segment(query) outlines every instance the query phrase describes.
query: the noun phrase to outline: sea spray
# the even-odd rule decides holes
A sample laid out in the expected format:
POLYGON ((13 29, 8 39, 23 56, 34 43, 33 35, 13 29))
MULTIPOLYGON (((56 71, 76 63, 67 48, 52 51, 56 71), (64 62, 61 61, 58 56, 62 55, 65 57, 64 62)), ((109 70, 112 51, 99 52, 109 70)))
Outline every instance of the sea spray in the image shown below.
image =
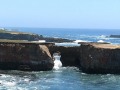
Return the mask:
POLYGON ((53 54, 54 61, 54 65, 53 69, 58 70, 61 66, 62 68, 62 62, 60 60, 61 56, 59 52, 53 54))

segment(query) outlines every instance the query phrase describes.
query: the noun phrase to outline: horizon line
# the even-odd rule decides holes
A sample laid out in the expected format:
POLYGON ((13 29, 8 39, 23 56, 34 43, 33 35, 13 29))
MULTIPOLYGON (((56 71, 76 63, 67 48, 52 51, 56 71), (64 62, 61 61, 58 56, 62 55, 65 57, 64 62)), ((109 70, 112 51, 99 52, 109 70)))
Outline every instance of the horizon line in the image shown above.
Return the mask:
POLYGON ((120 30, 120 28, 75 28, 63 27, 34 27, 22 26, 24 27, 20 26, 16 27, 18 26, 2 26, 4 27, 1 26, 0 28, 35 28, 48 29, 87 29, 91 30, 89 29, 95 30, 95 29, 108 30, 114 30, 112 29, 116 30, 120 30))

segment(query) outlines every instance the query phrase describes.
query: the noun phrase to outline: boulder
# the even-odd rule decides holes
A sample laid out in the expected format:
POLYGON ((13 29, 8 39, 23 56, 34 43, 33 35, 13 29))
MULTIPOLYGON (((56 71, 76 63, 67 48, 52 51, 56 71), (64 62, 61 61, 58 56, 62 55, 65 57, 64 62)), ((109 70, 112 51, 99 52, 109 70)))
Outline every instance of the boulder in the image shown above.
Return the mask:
POLYGON ((33 43, 2 43, 4 42, 0 43, 0 69, 3 70, 26 70, 30 71, 51 70, 53 68, 54 64, 50 53, 47 47, 45 46, 47 45, 41 45, 33 43))

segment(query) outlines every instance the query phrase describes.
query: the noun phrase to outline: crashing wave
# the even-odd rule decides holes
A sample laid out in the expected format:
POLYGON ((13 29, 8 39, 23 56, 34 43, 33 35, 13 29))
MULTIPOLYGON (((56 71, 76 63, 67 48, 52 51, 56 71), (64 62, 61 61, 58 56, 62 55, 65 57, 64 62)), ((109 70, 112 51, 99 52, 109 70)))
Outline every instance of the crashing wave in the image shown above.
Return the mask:
POLYGON ((101 40, 96 41, 99 43, 105 43, 105 41, 101 40))
POLYGON ((0 84, 6 86, 15 86, 17 84, 14 82, 12 82, 0 81, 0 84))
POLYGON ((80 46, 80 44, 73 42, 68 42, 70 43, 66 42, 64 43, 55 43, 56 46, 80 46))
POLYGON ((74 43, 85 42, 89 42, 91 41, 81 40, 77 40, 73 42, 76 42, 74 43))
POLYGON ((60 60, 61 56, 59 53, 55 53, 53 54, 54 60, 54 65, 53 69, 57 70, 61 68, 59 67, 62 67, 62 64, 60 60))

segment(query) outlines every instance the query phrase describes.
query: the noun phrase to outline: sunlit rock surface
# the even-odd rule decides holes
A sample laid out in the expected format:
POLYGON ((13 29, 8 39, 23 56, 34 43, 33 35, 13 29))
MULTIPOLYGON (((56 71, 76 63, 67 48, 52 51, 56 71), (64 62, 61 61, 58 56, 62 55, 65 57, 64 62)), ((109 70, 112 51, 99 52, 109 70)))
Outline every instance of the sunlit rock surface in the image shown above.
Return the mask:
POLYGON ((81 47, 81 54, 80 52, 81 57, 80 61, 81 65, 81 68, 83 72, 90 73, 120 73, 120 46, 118 45, 105 44, 95 43, 91 43, 86 44, 82 44, 81 47))
POLYGON ((30 70, 31 71, 36 70, 34 71, 39 70, 51 70, 53 68, 54 64, 50 53, 49 52, 48 47, 47 49, 46 45, 41 45, 34 43, 20 43, 16 42, 18 43, 10 42, 1 42, 0 45, 0 69, 5 70, 30 70))

